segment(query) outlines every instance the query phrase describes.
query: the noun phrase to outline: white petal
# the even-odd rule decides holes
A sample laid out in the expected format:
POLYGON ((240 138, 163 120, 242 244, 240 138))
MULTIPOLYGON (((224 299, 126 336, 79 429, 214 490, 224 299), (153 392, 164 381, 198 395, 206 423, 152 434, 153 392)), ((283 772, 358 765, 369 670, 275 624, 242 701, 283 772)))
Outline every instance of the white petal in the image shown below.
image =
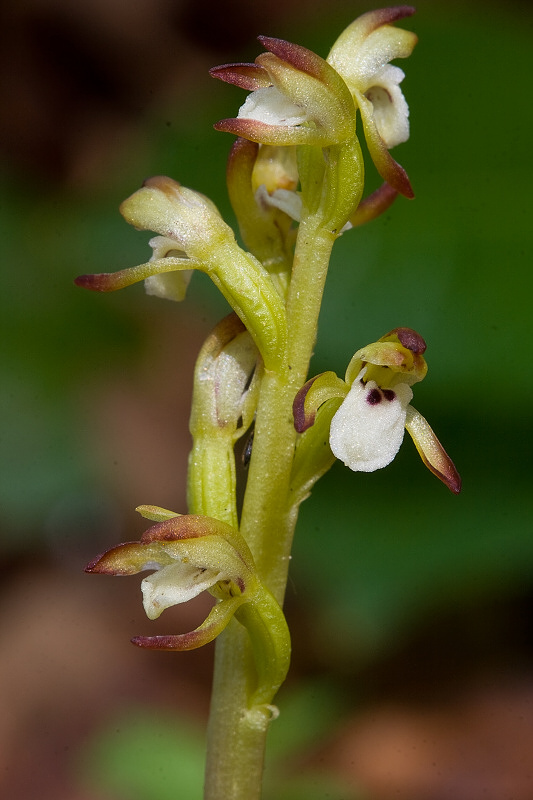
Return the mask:
MULTIPOLYGON (((145 290, 147 294, 170 300, 183 301, 194 270, 184 270, 158 274, 146 278, 144 282, 145 290)), ((169 257, 180 258, 186 258, 184 251, 176 247, 176 242, 168 237, 157 236, 148 241, 153 251, 151 261, 169 257)))
POLYGON ((399 85, 404 76, 403 71, 395 66, 387 65, 375 77, 372 84, 364 95, 372 102, 374 119, 380 135, 389 149, 400 143, 407 141, 409 137, 409 109, 399 85))
POLYGON ((213 570, 205 569, 189 563, 178 562, 165 567, 144 579, 141 584, 144 609, 149 619, 156 619, 168 607, 188 601, 210 587, 223 578, 222 574, 213 570))
POLYGON ((229 425, 235 427, 243 412, 243 405, 246 401, 247 392, 250 387, 250 380, 258 359, 258 351, 248 331, 243 331, 228 342, 214 360, 211 368, 206 367, 201 375, 200 380, 208 385, 213 393, 216 406, 216 418, 219 426, 229 425))
POLYGON ((153 249, 153 254, 150 260, 152 261, 167 257, 187 257, 184 251, 179 249, 175 240, 164 236, 155 236, 149 240, 149 246, 153 249))
POLYGON ((373 380, 364 385, 361 380, 356 379, 343 403, 332 419, 330 431, 330 444, 333 454, 352 470, 370 472, 388 465, 396 455, 403 440, 407 406, 412 397, 412 392, 408 384, 397 384, 393 390, 382 391, 373 380))
POLYGON ((155 296, 166 299, 177 301, 181 301, 185 298, 187 289, 194 270, 182 270, 154 275, 145 279, 144 283, 146 294, 155 296))
POLYGON ((275 86, 259 89, 249 94, 245 102, 241 107, 238 114, 238 118, 256 120, 271 125, 298 126, 308 119, 304 108, 290 102, 275 86))
POLYGON ((282 211, 295 221, 299 222, 301 217, 302 203, 302 199, 300 194, 294 191, 283 189, 277 189, 270 194, 263 183, 255 192, 256 202, 264 207, 273 207, 282 211))

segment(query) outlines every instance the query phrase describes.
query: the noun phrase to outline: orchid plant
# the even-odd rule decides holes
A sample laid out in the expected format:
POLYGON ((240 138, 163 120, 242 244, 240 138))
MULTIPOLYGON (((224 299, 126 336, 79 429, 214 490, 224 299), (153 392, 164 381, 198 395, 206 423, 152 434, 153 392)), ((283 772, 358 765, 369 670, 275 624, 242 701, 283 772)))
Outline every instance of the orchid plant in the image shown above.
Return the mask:
POLYGON ((413 198, 409 177, 388 151, 409 137, 408 108, 400 87, 405 74, 390 61, 411 55, 417 36, 393 24, 413 14, 414 8, 403 6, 372 11, 359 17, 342 33, 325 60, 301 46, 265 36, 258 39, 265 50, 253 64, 228 64, 212 69, 213 76, 250 92, 235 117, 219 121, 214 127, 237 136, 228 159, 227 184, 244 248, 208 198, 168 177, 152 177, 120 206, 122 215, 132 226, 158 234, 149 241, 153 254, 145 264, 113 273, 80 276, 77 285, 99 291, 112 291, 143 280, 147 293, 175 301, 183 300, 194 269, 207 273, 234 310, 213 329, 201 350, 196 365, 190 425, 193 442, 188 474, 188 508, 185 514, 143 504, 136 510, 153 523, 139 541, 117 545, 90 563, 87 572, 120 575, 151 571, 141 582, 144 607, 149 620, 207 590, 215 598, 211 612, 198 628, 190 633, 135 637, 134 644, 144 648, 179 651, 196 648, 217 638, 205 784, 206 800, 253 800, 260 797, 266 731, 278 712, 273 700, 289 668, 290 636, 282 608, 293 536, 300 504, 337 458, 355 472, 378 470, 393 461, 407 429, 427 467, 455 493, 460 491, 459 474, 426 420, 411 406, 412 386, 426 377, 425 342, 417 332, 401 326, 356 351, 342 379, 330 371, 307 380, 331 249, 339 236, 381 214, 399 194, 413 198), (361 132, 384 185, 363 199, 364 167, 359 138, 361 132), (247 471, 241 509, 237 501, 236 442, 242 438, 247 471))

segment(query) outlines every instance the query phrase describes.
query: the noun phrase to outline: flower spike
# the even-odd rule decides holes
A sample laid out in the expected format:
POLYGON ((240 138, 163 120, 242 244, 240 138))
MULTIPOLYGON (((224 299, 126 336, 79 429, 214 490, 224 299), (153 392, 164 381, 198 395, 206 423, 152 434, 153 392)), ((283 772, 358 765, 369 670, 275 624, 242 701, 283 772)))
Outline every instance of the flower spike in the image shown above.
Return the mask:
POLYGON ((184 634, 145 636, 137 636, 130 639, 134 645, 147 649, 171 651, 184 651, 196 649, 214 640, 225 628, 239 607, 246 602, 245 597, 239 596, 221 602, 214 605, 205 621, 193 631, 184 634))

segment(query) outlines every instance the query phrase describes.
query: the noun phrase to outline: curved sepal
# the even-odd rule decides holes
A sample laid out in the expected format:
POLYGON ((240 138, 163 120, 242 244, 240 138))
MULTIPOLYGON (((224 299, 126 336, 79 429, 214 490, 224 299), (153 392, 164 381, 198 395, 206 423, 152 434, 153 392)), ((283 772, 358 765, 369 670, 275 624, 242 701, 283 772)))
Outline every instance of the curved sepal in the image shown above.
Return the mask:
POLYGON ((354 227, 360 226, 375 219, 387 210, 398 196, 398 192, 389 184, 385 182, 358 205, 354 213, 352 213, 349 219, 350 224, 354 227))
POLYGON ((327 60, 343 77, 350 89, 355 85, 364 92, 383 67, 396 58, 405 58, 410 56, 418 40, 415 34, 400 28, 392 27, 392 24, 413 15, 417 9, 405 5, 373 10, 362 14, 342 32, 330 50, 327 60))
POLYGON ((418 452, 423 462, 433 474, 437 477, 455 494, 460 493, 462 483, 461 478, 453 462, 436 436, 426 419, 411 406, 407 407, 406 428, 414 442, 418 452))
POLYGON ((414 192, 407 174, 404 168, 392 158, 385 142, 380 133, 374 114, 374 107, 371 101, 361 93, 353 90, 360 110, 366 142, 372 159, 380 176, 398 192, 409 199, 414 199, 414 192))
POLYGON ((246 600, 241 596, 229 598, 218 602, 214 605, 205 621, 193 631, 184 634, 147 636, 136 636, 131 640, 134 645, 147 649, 171 651, 186 651, 196 649, 212 641, 222 632, 238 609, 246 600))
POLYGON ((216 537, 227 542, 238 557, 241 562, 251 569, 253 561, 249 547, 237 529, 217 519, 204 515, 185 514, 187 515, 177 515, 155 524, 144 532, 141 538, 141 543, 164 542, 170 543, 198 539, 211 536, 216 537))
POLYGON ((322 404, 334 398, 344 399, 348 392, 348 386, 331 371, 327 371, 309 380, 298 392, 293 402, 293 411, 295 430, 301 434, 314 424, 317 412, 322 404))
POLYGON ((253 91, 271 86, 272 82, 268 73, 265 68, 257 64, 243 63, 233 63, 231 64, 226 64, 211 68, 208 73, 213 77, 246 90, 253 91))
POLYGON ((166 258, 151 260, 146 263, 112 273, 103 273, 85 274, 77 277, 74 282, 77 286, 94 291, 105 292, 116 291, 152 277, 175 273, 177 271, 184 271, 188 273, 193 269, 204 270, 204 265, 198 260, 185 257, 164 257, 166 258))
POLYGON ((297 438, 296 449, 291 473, 290 486, 290 499, 292 508, 297 508, 300 503, 309 496, 310 491, 319 478, 329 470, 335 461, 329 442, 331 421, 343 401, 340 397, 335 397, 325 401, 318 410, 313 423, 297 438))

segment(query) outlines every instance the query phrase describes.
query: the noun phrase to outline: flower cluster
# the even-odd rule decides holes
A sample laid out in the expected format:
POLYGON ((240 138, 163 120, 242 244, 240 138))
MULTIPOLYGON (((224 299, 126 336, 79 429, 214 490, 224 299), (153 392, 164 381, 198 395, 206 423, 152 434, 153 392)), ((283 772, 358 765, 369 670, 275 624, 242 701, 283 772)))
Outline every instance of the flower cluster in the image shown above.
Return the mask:
POLYGON ((259 37, 265 51, 251 64, 227 64, 214 68, 210 74, 249 92, 236 117, 219 121, 214 128, 237 135, 228 160, 227 186, 244 247, 238 244, 233 231, 210 199, 166 176, 151 177, 119 207, 126 221, 137 229, 158 234, 148 242, 153 252, 148 262, 116 272, 79 276, 77 285, 97 291, 113 291, 143 280, 148 294, 176 301, 183 300, 194 269, 207 273, 234 311, 217 325, 202 348, 196 364, 190 429, 193 441, 188 474, 188 514, 181 515, 153 506, 139 506, 140 513, 154 523, 137 542, 126 542, 108 550, 86 568, 91 573, 128 575, 151 571, 141 584, 145 612, 151 619, 207 590, 216 600, 204 623, 190 633, 135 637, 134 644, 150 649, 189 650, 210 642, 236 620, 247 630, 255 665, 255 681, 246 675, 248 705, 268 705, 286 675, 291 647, 287 627, 280 605, 298 506, 336 457, 354 471, 372 471, 390 464, 408 430, 426 466, 454 492, 460 491, 460 476, 427 422, 411 405, 412 386, 426 377, 425 341, 413 330, 399 327, 355 353, 343 379, 328 371, 304 383, 314 343, 328 261, 335 239, 346 230, 375 218, 399 195, 414 197, 409 177, 388 151, 409 137, 409 111, 400 86, 405 74, 390 61, 410 56, 418 37, 393 25, 414 13, 409 5, 364 13, 342 33, 325 59, 298 45, 270 37, 259 37), (256 435, 242 510, 238 511, 235 444, 255 424, 256 435), (384 185, 363 200, 364 170, 359 127, 384 185))
POLYGON ((325 60, 303 47, 278 39, 258 37, 267 52, 257 57, 254 64, 227 64, 210 70, 213 76, 251 92, 235 118, 222 120, 215 127, 253 141, 268 145, 317 145, 323 147, 347 141, 355 135, 357 110, 361 115, 364 132, 371 156, 380 174, 389 185, 402 194, 412 198, 413 192, 405 171, 389 155, 388 150, 409 137, 408 107, 399 85, 405 76, 402 70, 390 64, 391 59, 409 57, 417 41, 416 34, 396 28, 391 24, 414 13, 413 7, 401 6, 368 12, 357 19, 342 33, 325 60))

